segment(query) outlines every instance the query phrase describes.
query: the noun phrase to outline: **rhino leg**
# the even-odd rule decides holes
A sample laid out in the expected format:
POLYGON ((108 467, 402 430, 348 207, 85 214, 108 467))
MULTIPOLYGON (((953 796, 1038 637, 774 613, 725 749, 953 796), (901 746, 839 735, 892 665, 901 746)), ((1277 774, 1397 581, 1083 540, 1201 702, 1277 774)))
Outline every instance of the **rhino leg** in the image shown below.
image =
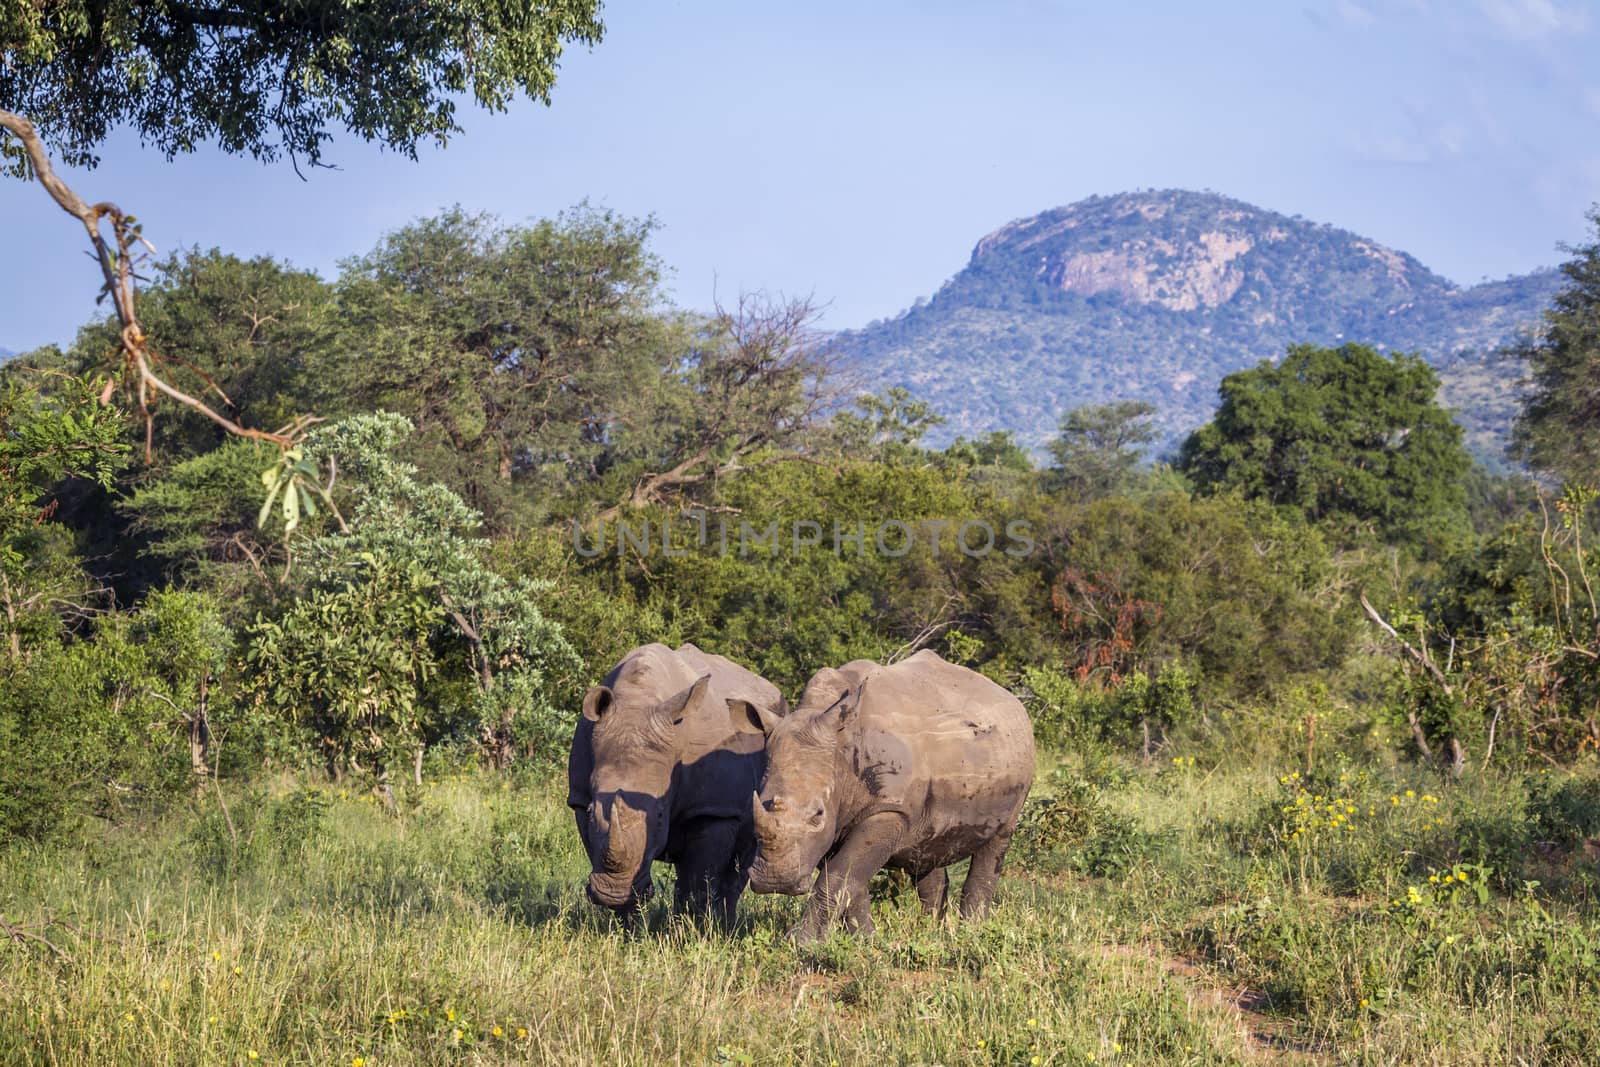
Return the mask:
POLYGON ((679 859, 676 864, 677 876, 674 901, 674 911, 700 919, 713 917, 725 928, 731 925, 738 896, 742 890, 746 876, 738 862, 739 822, 734 819, 712 819, 697 823, 686 832, 679 859))
POLYGON ((973 854, 968 877, 963 888, 960 912, 962 920, 980 920, 985 916, 997 887, 1002 862, 1011 840, 1012 830, 1008 828, 1003 832, 992 838, 973 854))
POLYGON ((925 912, 942 919, 945 913, 948 878, 947 869, 941 867, 928 871, 917 880, 916 887, 920 901, 925 912))
POLYGON ((906 827, 906 820, 899 814, 886 812, 870 816, 855 826, 840 847, 820 865, 816 883, 799 922, 787 932, 798 944, 821 940, 835 921, 839 921, 846 929, 869 937, 875 928, 870 914, 869 884, 873 875, 883 867, 896 850, 906 827))

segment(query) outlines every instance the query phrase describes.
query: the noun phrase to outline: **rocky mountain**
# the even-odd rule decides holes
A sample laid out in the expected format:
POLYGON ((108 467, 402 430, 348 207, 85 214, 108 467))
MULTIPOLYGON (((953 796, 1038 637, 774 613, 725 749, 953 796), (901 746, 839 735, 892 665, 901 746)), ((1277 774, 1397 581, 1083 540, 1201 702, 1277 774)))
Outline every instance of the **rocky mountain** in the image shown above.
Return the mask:
POLYGON ((1301 342, 1335 345, 1350 340, 1423 355, 1442 375, 1441 401, 1456 410, 1474 452, 1494 462, 1501 456, 1514 409, 1519 366, 1494 354, 1497 347, 1535 324, 1561 280, 1554 269, 1463 288, 1432 272, 1411 256, 1345 230, 1283 215, 1215 194, 1169 190, 1096 197, 1011 223, 979 240, 967 265, 931 297, 897 316, 838 336, 843 354, 870 387, 905 386, 948 418, 935 443, 1007 428, 1035 448, 1052 437, 1061 413, 1078 405, 1131 398, 1156 404, 1163 451, 1212 415, 1219 379, 1301 342))

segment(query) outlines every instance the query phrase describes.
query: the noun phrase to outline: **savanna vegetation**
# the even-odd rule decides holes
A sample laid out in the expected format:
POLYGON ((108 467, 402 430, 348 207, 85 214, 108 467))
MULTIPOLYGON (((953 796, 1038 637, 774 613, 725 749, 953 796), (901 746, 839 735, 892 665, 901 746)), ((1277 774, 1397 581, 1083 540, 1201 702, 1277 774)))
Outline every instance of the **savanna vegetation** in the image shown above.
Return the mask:
MULTIPOLYGON (((648 221, 585 206, 525 225, 452 210, 398 229, 329 277, 198 247, 145 263, 133 217, 50 190, 90 231, 113 314, 0 369, 0 1061, 24 1063, 1181 1063, 1591 1063, 1600 1044, 1600 629, 1594 548, 1599 241, 1575 249, 1546 331, 1520 349, 1533 379, 1516 431, 1525 474, 1498 476, 1473 465, 1426 362, 1360 345, 1306 346, 1223 379, 1220 408, 1169 462, 1150 462, 1158 411, 1142 402, 1072 408, 1043 458, 1002 432, 930 448, 941 413, 903 389, 860 395, 806 303, 753 294, 703 314, 668 304, 648 221), (920 915, 910 886, 881 878, 877 936, 799 948, 782 940, 798 901, 747 896, 733 932, 703 930, 655 906, 638 938, 586 903, 562 765, 582 692, 629 647, 691 641, 757 669, 793 698, 815 667, 933 648, 1023 696, 1042 749, 1036 784, 990 921, 946 926, 920 915)), ((508 37, 496 5, 454 4, 456 35, 411 41, 422 67, 369 61, 391 111, 350 110, 373 83, 340 81, 376 28, 335 4, 282 27, 226 5, 49 8, 59 20, 0 17, 8 51, 30 62, 0 79, 0 101, 28 101, 59 151, 88 151, 99 106, 172 152, 194 137, 315 162, 330 121, 405 148, 453 129, 445 92, 547 92, 559 43, 597 35, 591 5, 542 5, 508 37), (211 43, 226 30, 259 42, 255 61, 318 88, 287 112, 163 110, 151 86, 204 97, 211 43), (195 85, 136 80, 122 92, 78 78, 98 40, 106 64, 194 61, 195 85)), ((18 168, 46 177, 34 124, 5 126, 33 152, 18 168)))

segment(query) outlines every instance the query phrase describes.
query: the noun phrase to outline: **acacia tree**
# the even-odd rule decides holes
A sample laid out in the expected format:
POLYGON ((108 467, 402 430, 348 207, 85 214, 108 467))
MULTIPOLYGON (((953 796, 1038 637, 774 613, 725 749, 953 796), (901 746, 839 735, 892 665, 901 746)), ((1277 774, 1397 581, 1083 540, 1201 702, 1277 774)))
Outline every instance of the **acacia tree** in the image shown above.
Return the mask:
POLYGON ((1093 499, 1119 491, 1129 483, 1146 447, 1157 437, 1152 421, 1157 411, 1153 404, 1139 401, 1121 401, 1116 403, 1080 406, 1069 411, 1060 420, 1059 436, 1047 446, 1053 459, 1054 478, 1075 497, 1093 499))
POLYGON ((680 359, 688 341, 676 320, 661 314, 660 263, 646 245, 654 223, 584 206, 528 225, 509 225, 456 208, 388 234, 372 253, 347 262, 338 289, 343 332, 314 375, 328 387, 327 403, 402 412, 417 424, 411 452, 427 475, 452 485, 496 527, 508 526, 508 512, 542 499, 526 491, 529 480, 543 491, 602 476, 615 458, 619 435, 643 433, 665 369, 680 359))
POLYGON ((620 513, 623 507, 639 508, 660 504, 758 464, 767 464, 792 459, 803 435, 838 396, 830 377, 834 359, 816 327, 818 312, 808 299, 779 299, 758 292, 742 295, 733 308, 719 306, 713 316, 701 325, 695 345, 678 365, 665 368, 668 386, 656 421, 668 428, 661 438, 634 452, 632 482, 624 499, 602 513, 602 520, 620 513))

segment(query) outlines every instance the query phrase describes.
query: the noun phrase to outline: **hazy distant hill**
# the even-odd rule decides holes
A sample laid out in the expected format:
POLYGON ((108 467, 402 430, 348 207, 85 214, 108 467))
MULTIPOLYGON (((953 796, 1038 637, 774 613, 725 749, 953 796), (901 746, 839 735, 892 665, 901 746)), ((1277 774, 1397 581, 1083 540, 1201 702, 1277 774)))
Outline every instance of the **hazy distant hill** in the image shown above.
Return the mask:
POLYGON ((1461 289, 1408 255, 1351 232, 1272 212, 1215 194, 1164 190, 1094 198, 1008 224, 979 241, 968 264, 933 296, 898 316, 839 336, 847 356, 874 388, 903 384, 949 418, 938 439, 1011 428, 1031 446, 1050 439, 1061 412, 1080 404, 1138 398, 1158 404, 1164 448, 1210 417, 1222 376, 1281 353, 1288 343, 1360 341, 1385 349, 1421 352, 1442 373, 1442 402, 1459 410, 1474 452, 1498 457, 1513 413, 1517 367, 1493 356, 1493 349, 1536 321, 1560 283, 1553 269, 1461 289))
POLYGON ((15 356, 17 353, 4 347, 0 347, 0 363, 15 356))

